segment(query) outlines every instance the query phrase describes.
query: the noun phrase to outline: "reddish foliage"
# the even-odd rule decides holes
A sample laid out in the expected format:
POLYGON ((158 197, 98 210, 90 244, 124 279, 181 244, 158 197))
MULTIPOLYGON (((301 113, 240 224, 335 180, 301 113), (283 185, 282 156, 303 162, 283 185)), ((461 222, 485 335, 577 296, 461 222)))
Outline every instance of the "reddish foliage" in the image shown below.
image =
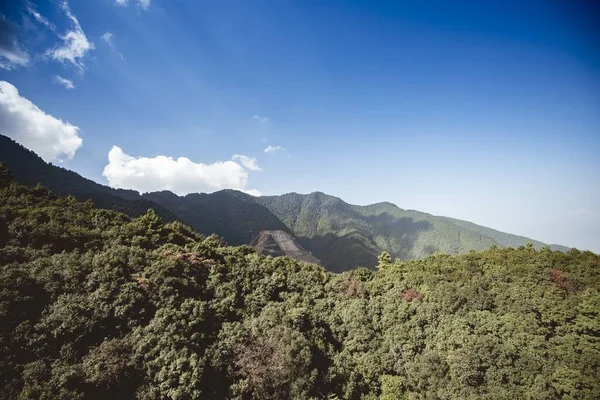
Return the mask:
POLYGON ((248 385, 256 398, 265 399, 278 399, 287 398, 286 394, 289 390, 289 385, 293 378, 294 370, 294 360, 290 340, 281 333, 274 333, 266 336, 254 336, 242 345, 236 346, 235 356, 236 354, 235 364, 239 371, 248 381, 248 385))
POLYGON ((137 283, 140 288, 144 290, 147 290, 149 286, 149 280, 146 278, 140 277, 136 275, 132 275, 133 280, 137 283))
POLYGON ((556 269, 551 269, 549 272, 549 278, 557 287, 565 292, 570 293, 575 290, 574 286, 568 278, 564 272, 556 269))
POLYGON ((364 293, 364 291, 360 284, 356 279, 350 278, 345 283, 343 290, 343 294, 347 297, 353 298, 362 297, 364 293))
POLYGON ((423 297, 422 293, 415 289, 411 289, 404 290, 401 294, 401 296, 403 300, 408 301, 416 300, 420 302, 422 301, 423 297))

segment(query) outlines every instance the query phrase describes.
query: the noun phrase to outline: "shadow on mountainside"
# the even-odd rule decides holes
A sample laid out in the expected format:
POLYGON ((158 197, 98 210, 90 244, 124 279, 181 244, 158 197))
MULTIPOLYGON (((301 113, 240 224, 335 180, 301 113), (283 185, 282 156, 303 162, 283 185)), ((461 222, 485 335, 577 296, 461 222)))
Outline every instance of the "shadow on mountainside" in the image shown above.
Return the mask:
MULTIPOLYGON (((332 233, 310 237, 300 237, 299 242, 321 260, 324 266, 329 270, 337 272, 349 270, 360 266, 371 268, 375 268, 377 264, 377 257, 382 251, 387 251, 395 258, 405 259, 413 258, 412 253, 420 233, 431 228, 431 224, 426 221, 419 221, 415 222, 410 218, 398 218, 385 213, 374 216, 362 217, 374 227, 370 236, 366 233, 355 231, 340 236, 332 233)), ((432 254, 437 250, 434 246, 429 245, 426 250, 432 254)))
POLYGON ((303 237, 298 239, 301 245, 312 252, 315 256, 321 260, 323 266, 328 270, 335 272, 346 271, 359 266, 369 267, 374 269, 377 264, 377 257, 379 252, 376 246, 365 237, 357 233, 341 236, 330 233, 322 236, 315 236, 311 238, 303 237))
POLYGON ((170 211, 200 233, 209 235, 214 233, 223 238, 229 245, 242 245, 250 243, 254 236, 264 230, 279 230, 290 233, 289 228, 267 208, 255 202, 253 197, 244 193, 233 190, 223 190, 210 194, 189 194, 183 197, 178 196, 170 192, 157 192, 144 194, 143 197, 161 205, 170 211))

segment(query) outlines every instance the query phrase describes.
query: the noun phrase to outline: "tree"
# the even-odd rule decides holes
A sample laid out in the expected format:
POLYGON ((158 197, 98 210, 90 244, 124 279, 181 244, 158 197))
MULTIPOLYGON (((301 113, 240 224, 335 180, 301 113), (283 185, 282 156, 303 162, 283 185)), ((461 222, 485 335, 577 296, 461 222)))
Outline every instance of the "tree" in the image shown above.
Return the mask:
POLYGON ((380 400, 400 400, 406 398, 406 395, 404 385, 404 379, 399 376, 383 375, 381 378, 381 393, 380 400))
POLYGON ((384 268, 392 264, 392 259, 389 253, 388 253, 384 251, 378 257, 378 266, 377 266, 379 269, 384 268))

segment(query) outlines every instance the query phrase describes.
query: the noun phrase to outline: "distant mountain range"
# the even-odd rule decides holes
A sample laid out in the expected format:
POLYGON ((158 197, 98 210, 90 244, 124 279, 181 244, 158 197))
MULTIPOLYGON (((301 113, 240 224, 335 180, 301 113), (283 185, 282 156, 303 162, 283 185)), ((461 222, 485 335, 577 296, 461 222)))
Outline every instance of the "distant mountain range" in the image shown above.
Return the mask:
MULTIPOLYGON (((35 154, 7 137, 0 135, 0 159, 12 172, 16 182, 30 186, 41 184, 60 195, 71 195, 80 200, 92 200, 98 207, 119 211, 131 216, 140 216, 150 207, 165 220, 180 220, 203 234, 216 234, 222 237, 231 245, 266 243, 274 239, 263 231, 278 231, 289 236, 294 242, 292 258, 301 249, 332 271, 347 270, 358 266, 375 267, 380 252, 387 251, 395 258, 410 259, 427 257, 437 251, 453 254, 485 249, 495 245, 499 247, 517 247, 530 242, 537 248, 544 247, 544 243, 523 237, 501 232, 465 221, 400 208, 391 203, 384 202, 366 206, 351 205, 336 197, 319 192, 304 195, 295 193, 273 196, 254 197, 235 190, 224 190, 209 194, 190 194, 180 197, 169 191, 140 194, 136 191, 115 189, 96 183, 68 170, 45 162, 35 154)), ((554 250, 567 251, 568 247, 551 245, 554 250)), ((276 241, 260 249, 268 252, 276 241)))

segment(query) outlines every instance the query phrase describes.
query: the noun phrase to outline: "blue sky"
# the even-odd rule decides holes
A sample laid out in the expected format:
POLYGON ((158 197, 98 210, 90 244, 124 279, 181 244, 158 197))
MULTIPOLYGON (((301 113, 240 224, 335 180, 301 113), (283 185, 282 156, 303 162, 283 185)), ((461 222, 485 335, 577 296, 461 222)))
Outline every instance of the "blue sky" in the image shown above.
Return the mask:
POLYGON ((0 113, 0 133, 10 136, 52 161, 101 183, 141 190, 212 191, 229 186, 256 194, 323 191, 358 205, 390 200, 401 207, 454 217, 541 240, 600 252, 600 35, 594 19, 599 10, 593 1, 337 1, 245 1, 111 0, 17 1, 1 6, 0 80, 5 82, 0 113))

